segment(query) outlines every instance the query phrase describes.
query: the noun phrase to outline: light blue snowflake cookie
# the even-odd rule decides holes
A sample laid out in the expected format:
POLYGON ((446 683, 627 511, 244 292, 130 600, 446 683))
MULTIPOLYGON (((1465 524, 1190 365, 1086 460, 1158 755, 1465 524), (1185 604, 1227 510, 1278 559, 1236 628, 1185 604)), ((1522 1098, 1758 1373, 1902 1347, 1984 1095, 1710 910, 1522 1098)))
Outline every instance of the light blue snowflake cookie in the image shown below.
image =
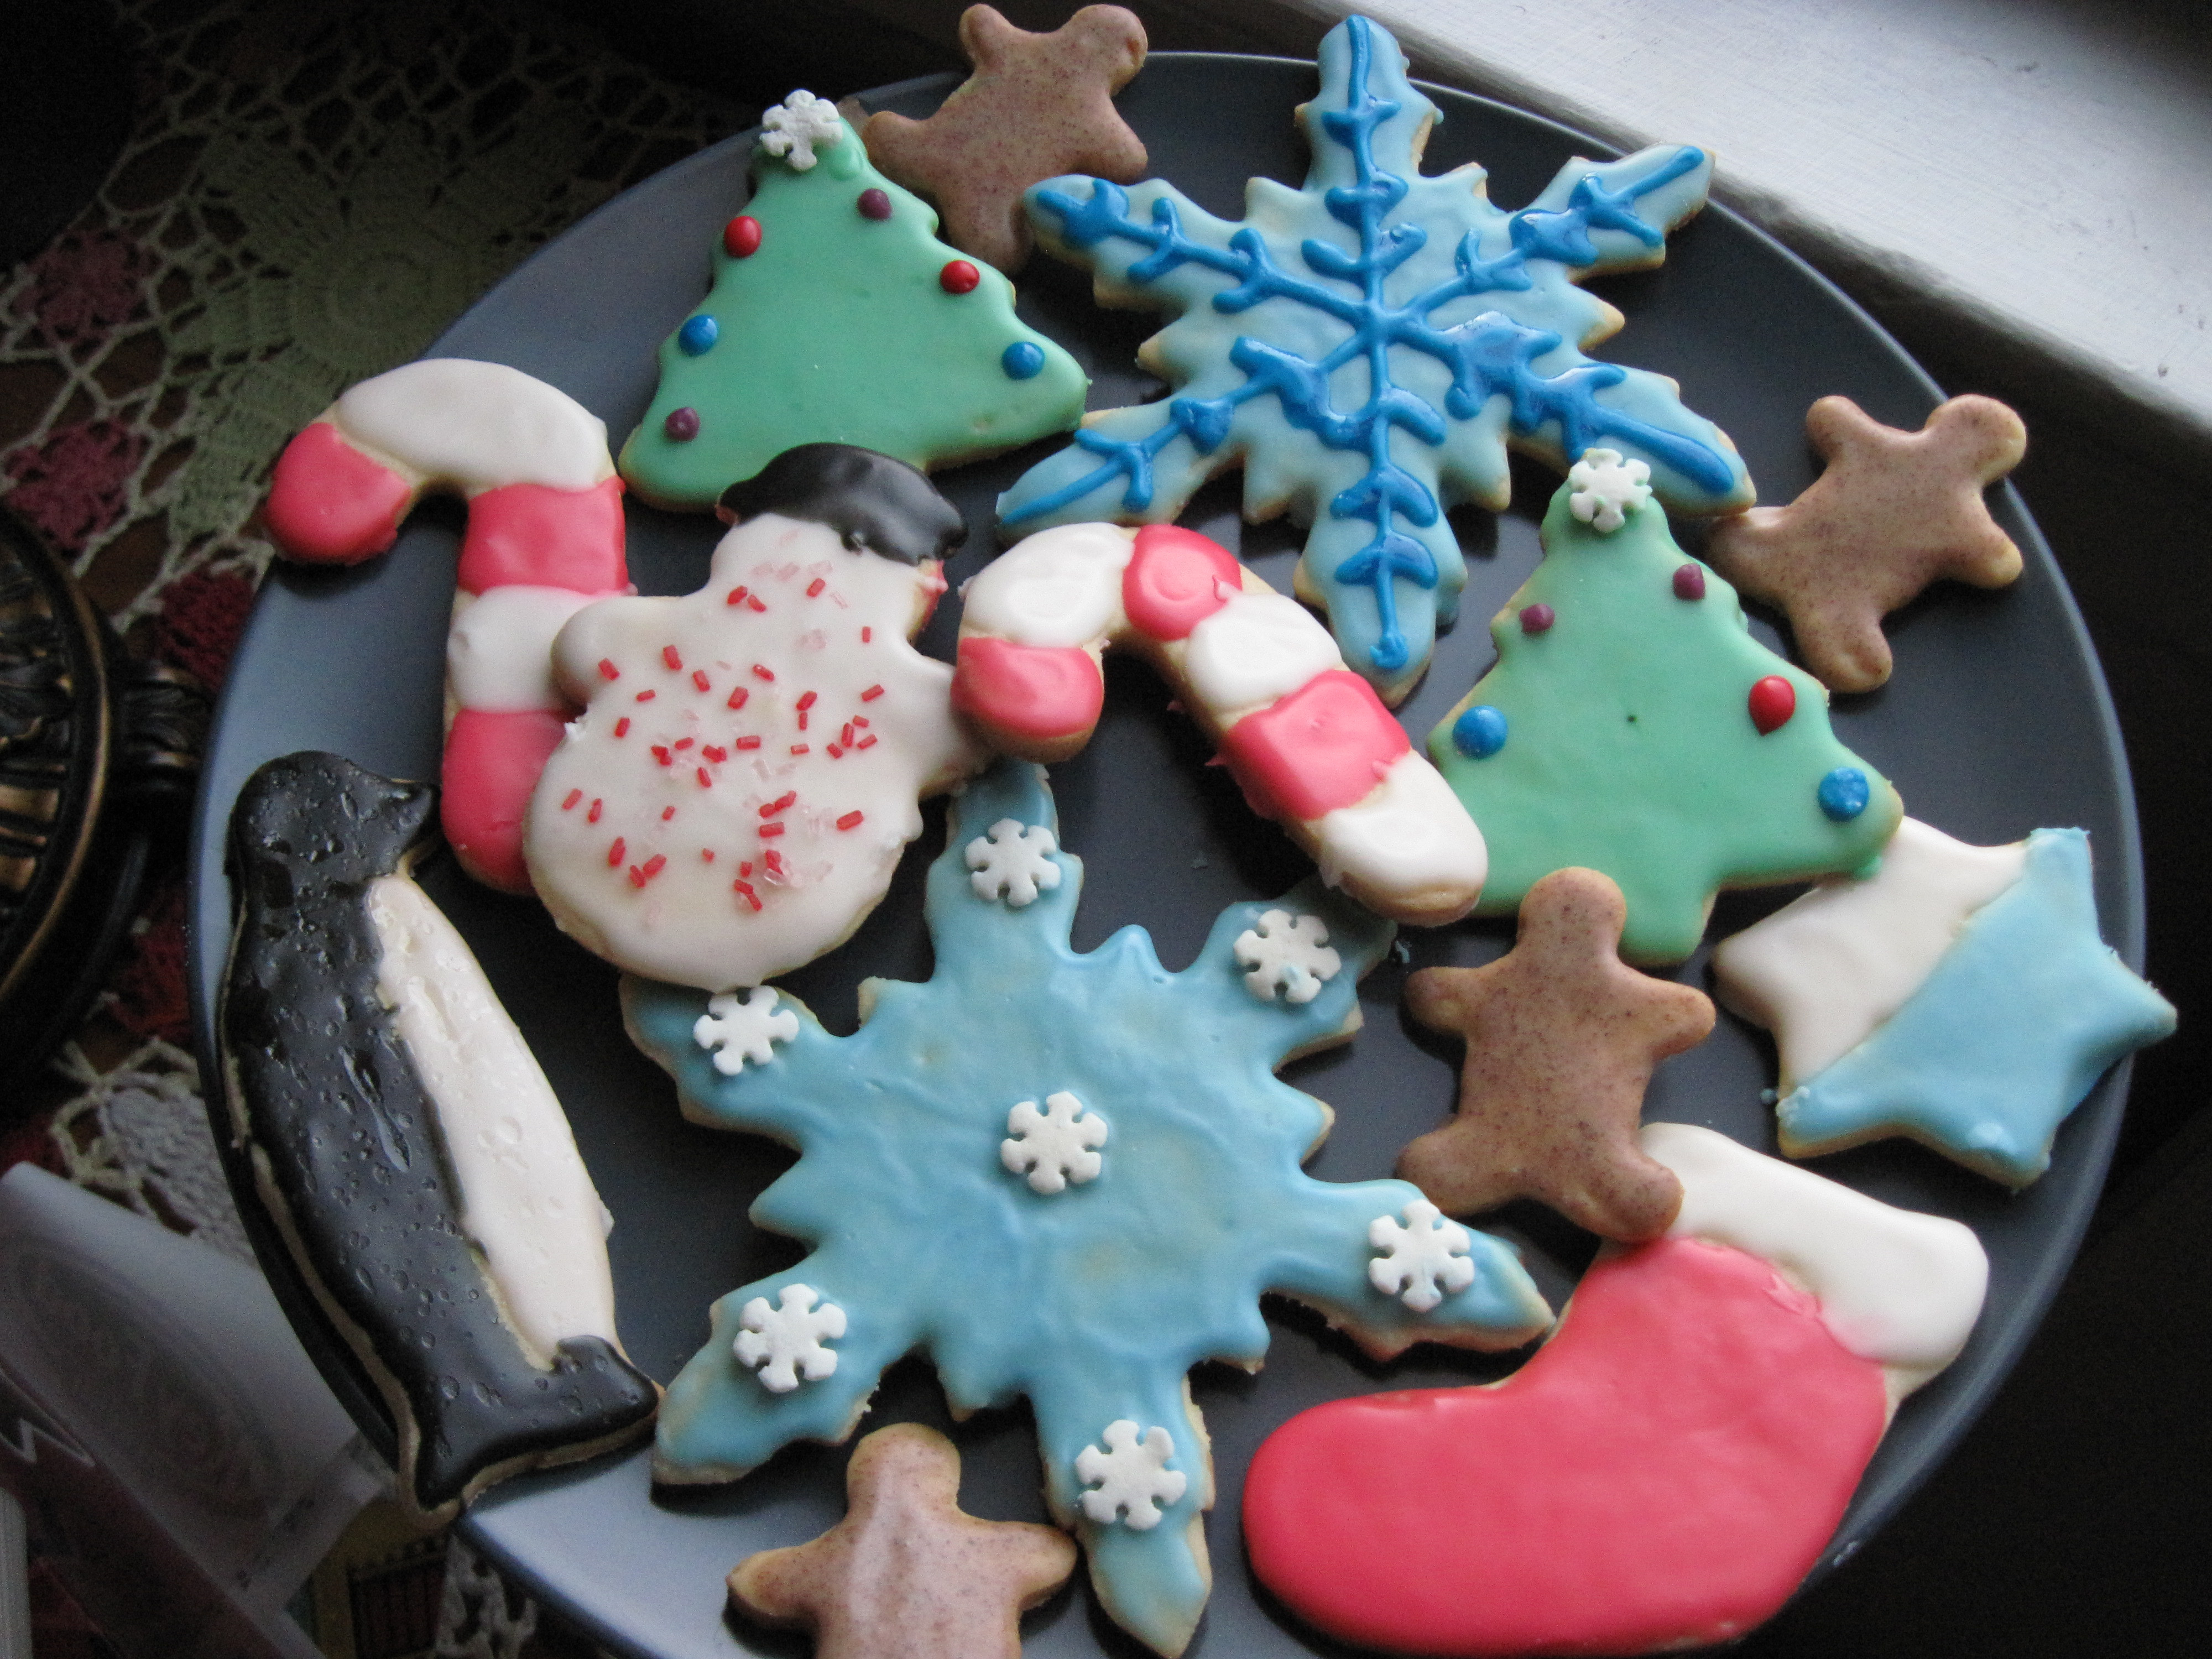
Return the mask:
POLYGON ((726 1295, 713 1309, 713 1336, 671 1385, 660 1419, 656 1471, 665 1480, 731 1480, 796 1438, 838 1441, 850 1432, 887 1364, 917 1348, 929 1352, 956 1410, 1032 1401, 1052 1511, 1085 1542, 1100 1599, 1114 1620, 1164 1654, 1179 1653, 1199 1621, 1211 1583, 1201 1520, 1213 1497, 1206 1443, 1185 1384, 1188 1369, 1206 1358, 1256 1366, 1269 1343, 1259 1297, 1273 1291, 1316 1304, 1377 1354, 1424 1338, 1485 1347, 1516 1346, 1547 1328, 1550 1314, 1509 1246, 1440 1218, 1402 1181, 1324 1183, 1299 1168, 1330 1123, 1328 1108, 1273 1076, 1288 1057, 1345 1040, 1359 1023, 1357 982, 1389 948, 1395 928, 1313 880, 1278 901, 1231 906, 1190 967, 1169 973, 1141 928, 1126 927, 1088 955, 1069 946, 1083 866, 1058 847, 1054 807, 1041 768, 1006 761, 956 799, 948 846, 930 872, 927 906, 937 967, 927 982, 870 981, 859 1031, 837 1038, 788 998, 797 1035, 769 1032, 770 1058, 732 1072, 702 992, 626 980, 623 1004, 634 1040, 675 1077, 686 1115, 704 1124, 763 1132, 798 1148, 799 1161, 760 1196, 751 1218, 814 1247, 796 1267, 726 1295), (1288 996, 1281 976, 1252 972, 1252 942, 1288 927, 1312 945, 1288 996))
POLYGON ((1574 285, 1586 276, 1659 264, 1667 234, 1705 204, 1711 156, 1691 146, 1656 147, 1612 163, 1571 160, 1532 204, 1510 213, 1488 203, 1480 167, 1424 178, 1417 164, 1437 108, 1406 79, 1404 56, 1387 31, 1356 15, 1330 32, 1320 47, 1321 96, 1299 110, 1313 155, 1304 188, 1252 179, 1243 222, 1216 219, 1161 180, 1131 186, 1074 175, 1032 186, 1028 207, 1044 246, 1093 269, 1101 304, 1163 310, 1174 319, 1140 350, 1141 360, 1179 390, 1164 401, 1089 416, 1073 446, 1031 468, 998 503, 1010 534, 1083 520, 1170 522, 1207 477, 1242 461, 1246 516, 1255 521, 1286 510, 1312 528, 1297 574, 1299 595, 1326 609, 1347 659, 1395 704, 1420 677, 1438 624, 1452 620, 1466 572, 1444 509, 1468 501, 1501 510, 1509 501, 1508 447, 1565 467, 1595 443, 1644 462, 1662 501, 1681 513, 1725 514, 1750 505, 1754 491, 1735 447, 1716 426, 1682 406, 1672 380, 1583 356, 1620 325, 1620 313, 1574 285))

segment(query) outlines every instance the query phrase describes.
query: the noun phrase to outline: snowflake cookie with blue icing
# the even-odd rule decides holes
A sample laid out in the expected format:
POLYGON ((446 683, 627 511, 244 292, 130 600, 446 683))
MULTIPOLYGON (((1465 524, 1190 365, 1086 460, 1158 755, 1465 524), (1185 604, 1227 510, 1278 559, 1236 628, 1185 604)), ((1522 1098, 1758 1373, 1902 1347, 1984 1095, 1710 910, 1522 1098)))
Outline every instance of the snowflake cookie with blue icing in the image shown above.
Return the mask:
POLYGON ((1672 380, 1583 355, 1620 326, 1620 313, 1576 286, 1583 277, 1660 264, 1667 234, 1705 204, 1711 157, 1693 146, 1658 146, 1613 162, 1571 160, 1533 204, 1510 213, 1489 203, 1479 166, 1425 178, 1417 167, 1437 107, 1408 82, 1397 42, 1370 21, 1354 15, 1329 33, 1320 47, 1321 96, 1299 110, 1313 155, 1304 188, 1252 179, 1242 222, 1217 219, 1162 180, 1125 187, 1081 175, 1049 179, 1029 191, 1029 211, 1044 246, 1093 269, 1101 304, 1162 310, 1173 319, 1140 349, 1140 360, 1177 389, 1164 401, 1090 415, 1073 446, 1030 469, 998 504, 1010 533, 1086 520, 1171 521, 1206 478, 1242 461, 1246 516, 1255 522, 1286 510, 1312 528, 1297 574, 1299 596, 1325 609, 1346 657, 1394 704, 1420 678, 1438 624, 1452 620, 1466 571, 1444 510, 1467 501, 1501 510, 1509 501, 1509 447, 1564 468, 1596 444, 1640 462, 1665 506, 1693 514, 1736 512, 1754 500, 1746 468, 1726 434, 1682 404, 1672 380))
POLYGON ((2081 830, 2037 830, 2024 842, 1988 848, 1966 845, 1910 817, 1903 821, 1871 877, 1824 884, 1715 950, 1718 992, 1729 1006, 1775 1032, 1780 1061, 1779 1145, 1790 1157, 1808 1157, 1893 1135, 1906 1135, 2006 1186, 2024 1188, 2045 1171, 2057 1128, 2115 1060, 2175 1030, 2175 1009, 2105 945, 2099 928, 2087 838, 2081 830))
POLYGON ((633 1038, 675 1078, 687 1116, 710 1126, 757 1131, 796 1146, 799 1160, 755 1203, 752 1220, 812 1247, 797 1265, 720 1298, 709 1340, 671 1386, 659 1424, 656 1473, 675 1482, 732 1480, 797 1438, 840 1441, 853 1430, 886 1365, 916 1349, 929 1353, 957 1412, 1031 1400, 1052 1510, 1085 1545, 1100 1600, 1114 1620, 1164 1655, 1181 1652, 1201 1614, 1211 1582, 1202 1521, 1214 1494, 1206 1439, 1187 1389, 1187 1370, 1206 1358, 1256 1367, 1269 1342, 1259 1299, 1271 1291, 1316 1304, 1378 1355, 1425 1338, 1481 1347, 1513 1347, 1549 1326, 1548 1310, 1508 1245, 1458 1226, 1407 1243, 1430 1215, 1416 1188, 1397 1180, 1325 1183, 1299 1168, 1329 1127, 1329 1109, 1273 1075, 1289 1057, 1345 1040, 1360 1022, 1356 984, 1389 947, 1395 928, 1315 880, 1276 902, 1231 905, 1189 968, 1167 971, 1142 929, 1127 927, 1087 955, 1069 945, 1083 866, 1058 846, 1055 810, 1041 768, 1009 760, 956 799, 947 848, 929 872, 927 908, 937 966, 927 982, 870 981, 860 1029, 839 1038, 799 1009, 800 1030, 766 1061, 726 1073, 697 1036, 704 993, 630 978, 623 996, 633 1038), (1304 1000, 1255 995, 1236 946, 1273 914, 1317 918, 1340 963, 1304 1000), (1019 907, 975 884, 969 849, 1004 823, 985 847, 1024 842, 1057 872, 1019 907))

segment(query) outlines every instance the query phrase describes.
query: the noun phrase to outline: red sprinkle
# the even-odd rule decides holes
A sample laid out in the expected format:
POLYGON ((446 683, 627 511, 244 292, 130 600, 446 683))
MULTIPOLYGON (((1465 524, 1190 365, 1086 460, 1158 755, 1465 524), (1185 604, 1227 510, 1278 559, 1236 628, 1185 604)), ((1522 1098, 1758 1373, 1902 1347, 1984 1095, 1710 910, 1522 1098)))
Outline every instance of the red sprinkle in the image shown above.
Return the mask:
POLYGON ((757 595, 749 594, 746 600, 748 606, 756 613, 765 613, 767 607, 762 599, 757 595))
POLYGON ((753 871, 754 866, 750 860, 742 860, 738 867, 740 876, 750 877, 753 871))
POLYGON ((760 825, 758 834, 764 838, 771 838, 781 836, 785 832, 787 826, 782 821, 779 820, 760 825))
POLYGON ((827 746, 826 751, 829 757, 834 759, 840 758, 845 750, 843 746, 838 743, 833 742, 827 746))
POLYGON ((726 702, 726 706, 731 709, 739 709, 744 706, 749 697, 749 690, 742 686, 734 688, 726 702))
POLYGON ((744 880, 739 879, 732 883, 733 889, 750 907, 756 913, 763 908, 753 888, 744 880))
POLYGON ((811 752, 811 745, 805 744, 797 744, 790 746, 789 752, 793 755, 805 755, 811 752))
POLYGON ((572 788, 562 802, 562 810, 566 811, 572 809, 582 797, 580 788, 572 788))
POLYGON ((974 264, 965 260, 956 259, 946 263, 939 272, 940 285, 946 293, 956 295, 964 295, 975 289, 980 282, 980 272, 974 264))
POLYGON ((879 683, 872 686, 862 692, 860 698, 864 702, 872 701, 884 695, 884 690, 879 683))
POLYGON ((805 591, 805 596, 811 598, 818 597, 826 586, 826 580, 817 577, 812 581, 805 591))
POLYGON ((702 848, 701 856, 703 862, 711 863, 715 860, 716 855, 714 850, 710 848, 702 848))
POLYGON ((803 694, 797 702, 796 708, 802 712, 812 708, 818 700, 817 694, 811 690, 803 694))
POLYGON ((696 775, 699 783, 702 787, 713 787, 713 779, 708 769, 702 766, 696 769, 696 775))
POLYGON ((674 750, 680 751, 693 747, 696 739, 690 736, 675 742, 672 746, 674 750))
POLYGON ((613 663, 611 659, 602 658, 598 665, 598 669, 602 678, 611 682, 620 678, 620 671, 613 663))
POLYGON ((723 235, 723 246, 731 258, 743 258, 750 257, 761 246, 763 232, 759 221, 749 215, 735 217, 726 225, 723 235))
POLYGON ((861 641, 864 645, 872 641, 872 629, 869 626, 864 626, 861 631, 861 641))
POLYGON ((701 748, 701 755, 711 763, 720 764, 727 759, 727 750, 720 746, 707 745, 701 748))
POLYGON ((854 726, 865 729, 870 726, 870 720, 866 716, 855 716, 852 723, 854 726))
POLYGON ((757 663, 752 665, 750 672, 757 678, 763 681, 773 682, 776 678, 773 671, 763 665, 757 663))
POLYGON ((643 702, 655 700, 658 692, 651 689, 637 693, 634 700, 638 702, 643 702))
POLYGON ((857 827, 863 820, 863 813, 857 810, 842 816, 836 821, 837 830, 848 831, 857 827))
POLYGON ((617 836, 611 844, 607 855, 607 863, 610 867, 619 866, 623 860, 625 850, 625 840, 617 836))
POLYGON ((764 818, 775 817, 784 811, 795 803, 798 798, 796 791, 786 793, 783 796, 760 807, 758 815, 764 818))
POLYGON ((763 862, 764 868, 769 874, 780 877, 785 874, 780 853, 772 849, 764 853, 763 862))
POLYGON ((730 591, 726 599, 726 605, 734 606, 744 603, 748 596, 748 589, 742 585, 730 591))
POLYGON ((633 887, 641 889, 646 885, 647 876, 636 866, 633 865, 629 868, 628 878, 633 887))
POLYGON ((799 730, 804 731, 807 729, 809 725, 809 714, 802 709, 797 715, 797 726, 799 730))
POLYGON ((667 861, 665 855, 655 854, 643 866, 643 874, 648 879, 658 875, 665 866, 667 861))
POLYGON ((593 823, 599 822, 601 815, 603 801, 596 797, 592 801, 587 813, 587 822, 593 823))
POLYGON ((617 721, 613 734, 617 739, 626 736, 631 724, 629 717, 623 717, 617 721))
POLYGON ((845 723, 841 731, 839 741, 846 746, 851 746, 854 738, 854 724, 849 720, 845 723))
POLYGON ((665 745, 653 745, 652 751, 659 763, 666 766, 672 764, 672 757, 670 750, 665 745))
POLYGON ((875 744, 878 740, 875 734, 870 733, 862 738, 854 747, 857 750, 865 750, 875 744))
POLYGON ((738 750, 748 750, 758 749, 763 740, 757 736, 735 738, 732 742, 732 748, 738 750))
POLYGON ((680 671, 683 665, 681 659, 677 648, 672 644, 663 647, 662 656, 666 667, 672 672, 680 671))
POLYGON ((672 820, 675 815, 677 810, 675 806, 672 805, 665 808, 661 816, 662 821, 666 822, 672 820))
POLYGON ((691 677, 696 690, 703 693, 710 689, 710 682, 708 674, 702 670, 695 670, 691 677))

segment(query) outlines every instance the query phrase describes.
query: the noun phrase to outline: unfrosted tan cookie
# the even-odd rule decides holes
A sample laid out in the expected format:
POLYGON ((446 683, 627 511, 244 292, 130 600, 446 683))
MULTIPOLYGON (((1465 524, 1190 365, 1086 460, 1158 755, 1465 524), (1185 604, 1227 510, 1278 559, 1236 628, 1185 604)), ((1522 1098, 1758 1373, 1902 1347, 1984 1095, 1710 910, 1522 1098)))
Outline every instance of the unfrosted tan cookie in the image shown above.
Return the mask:
POLYGON ((870 117, 862 133, 871 160, 896 183, 927 196, 940 209, 945 240, 1011 275, 1031 252, 1031 235, 1022 210, 1022 194, 1030 185, 1063 173, 1087 173, 1126 184, 1141 178, 1148 164, 1146 148, 1114 108, 1111 97, 1134 76, 1145 59, 1147 36, 1139 18, 1119 6, 1088 5, 1048 35, 1022 31, 988 5, 978 4, 963 14, 959 36, 975 71, 927 121, 883 111, 870 117))
POLYGON ((1827 467, 1811 486, 1787 507, 1755 507, 1711 526, 1708 560, 1744 593, 1784 610, 1805 665, 1833 690, 1869 691, 1889 678, 1893 658, 1881 621, 1936 580, 1948 578, 1991 589, 2009 584, 2022 568, 2020 551, 1989 514, 1982 491, 2012 471, 2026 451, 2026 428, 2012 409, 1987 397, 1967 394, 1940 405, 1917 434, 1885 427, 1841 396, 1823 397, 1808 411, 1807 432, 1827 467))
POLYGON ((1451 1122, 1410 1143, 1396 1169, 1446 1212, 1472 1213, 1521 1196, 1539 1199, 1594 1232, 1626 1242, 1653 1238, 1670 1225, 1682 1199, 1679 1180, 1636 1144, 1644 1091, 1656 1060, 1701 1042, 1714 1025, 1713 1004, 1699 991, 1629 969, 1616 954, 1626 910, 1619 886, 1600 872, 1571 866, 1549 874, 1532 886, 1521 908, 1518 942, 1504 958, 1480 969, 1435 968, 1416 972, 1407 983, 1407 1008, 1424 1026, 1464 1037, 1467 1051, 1456 1114, 1451 1122))
POLYGON ((855 1449, 848 1469, 848 1513, 836 1527, 808 1544, 754 1553, 728 1575, 729 1595, 740 1609, 765 1622, 814 1632, 818 1659, 1019 1659, 1019 1613, 1048 1598, 1070 1575, 1078 1554, 1072 1539, 1050 1526, 977 1520, 957 1509, 960 1455, 946 1437, 922 1425, 900 1424, 872 1432, 855 1449))

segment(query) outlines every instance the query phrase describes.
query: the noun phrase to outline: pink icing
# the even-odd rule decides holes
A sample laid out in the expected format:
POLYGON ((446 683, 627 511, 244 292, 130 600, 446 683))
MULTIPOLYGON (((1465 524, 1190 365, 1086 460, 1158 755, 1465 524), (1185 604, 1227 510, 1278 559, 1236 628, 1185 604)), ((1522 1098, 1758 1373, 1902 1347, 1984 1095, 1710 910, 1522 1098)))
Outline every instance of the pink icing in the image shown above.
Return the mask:
POLYGON ((1123 580, 1123 606, 1132 625, 1155 641, 1179 641, 1242 590, 1243 569, 1235 556, 1206 537, 1176 526, 1147 526, 1137 532, 1123 580))
POLYGON ((523 823, 532 793, 548 757, 562 740, 566 716, 555 711, 489 712, 462 708, 447 732, 442 772, 441 819, 446 836, 467 869, 488 884, 511 892, 529 893, 533 887, 522 855, 523 823))
POLYGON ((1257 1575, 1299 1614, 1334 1636, 1401 1651, 1451 1656, 1622 1653, 1706 1644, 1737 1635, 1777 1610, 1832 1534, 1887 1424, 1881 1367, 1844 1350, 1826 1328, 1816 1304, 1754 1256, 1698 1241, 1664 1239, 1597 1264, 1583 1279, 1557 1335, 1516 1375, 1493 1388, 1414 1390, 1339 1401, 1297 1416, 1261 1446, 1244 1486, 1245 1536, 1257 1575))
POLYGON ((1103 679, 1098 665, 1084 648, 1031 647, 976 635, 961 641, 952 690, 953 707, 971 715, 993 732, 1011 738, 1048 744, 1076 736, 1087 738, 1103 709, 1103 679))
POLYGON ((593 595, 617 592, 627 586, 621 480, 611 477, 585 490, 568 491, 523 482, 484 491, 471 500, 457 581, 461 590, 476 594, 495 586, 520 583, 562 587, 593 595))
POLYGON ((406 479, 349 445, 329 422, 315 421, 290 441, 278 460, 264 515, 270 532, 291 557, 306 562, 353 563, 390 548, 416 492, 406 479))
POLYGON ((1364 679, 1346 669, 1325 672, 1272 705, 1238 721, 1223 736, 1221 752, 1256 810, 1267 816, 1311 820, 1365 799, 1393 762, 1410 749, 1409 738, 1364 679))

